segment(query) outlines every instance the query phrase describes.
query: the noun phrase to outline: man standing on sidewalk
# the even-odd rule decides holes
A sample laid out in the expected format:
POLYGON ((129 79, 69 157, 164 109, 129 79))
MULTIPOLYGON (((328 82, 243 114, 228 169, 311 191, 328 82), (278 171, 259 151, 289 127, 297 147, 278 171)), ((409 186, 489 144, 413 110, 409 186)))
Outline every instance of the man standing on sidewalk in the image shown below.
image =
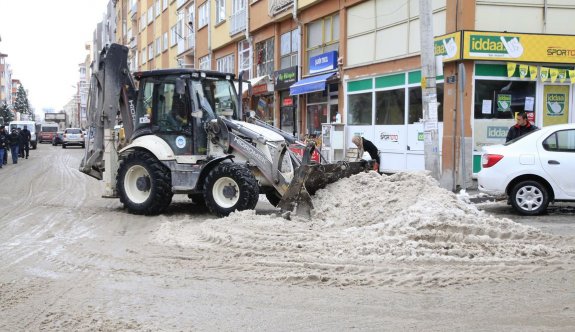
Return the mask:
POLYGON ((9 144, 9 137, 5 130, 4 126, 0 126, 0 168, 4 167, 3 166, 4 155, 7 153, 7 148, 9 144))
POLYGON ((10 142, 11 153, 13 164, 17 164, 19 156, 19 149, 21 138, 20 134, 16 128, 13 128, 9 136, 10 142))
POLYGON ((21 155, 27 159, 28 159, 29 155, 29 149, 30 145, 31 135, 30 131, 27 129, 27 125, 24 125, 23 128, 20 133, 22 141, 22 143, 23 151, 21 151, 21 155))

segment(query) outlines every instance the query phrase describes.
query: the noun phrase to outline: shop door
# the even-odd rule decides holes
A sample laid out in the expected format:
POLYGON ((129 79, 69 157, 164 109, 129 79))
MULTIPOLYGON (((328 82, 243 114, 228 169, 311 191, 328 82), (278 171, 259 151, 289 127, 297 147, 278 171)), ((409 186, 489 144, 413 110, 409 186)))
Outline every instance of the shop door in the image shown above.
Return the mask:
POLYGON ((543 119, 542 124, 545 126, 569 123, 569 116, 571 96, 570 93, 570 85, 560 85, 544 84, 542 103, 543 102, 542 108, 543 112, 542 113, 543 119))

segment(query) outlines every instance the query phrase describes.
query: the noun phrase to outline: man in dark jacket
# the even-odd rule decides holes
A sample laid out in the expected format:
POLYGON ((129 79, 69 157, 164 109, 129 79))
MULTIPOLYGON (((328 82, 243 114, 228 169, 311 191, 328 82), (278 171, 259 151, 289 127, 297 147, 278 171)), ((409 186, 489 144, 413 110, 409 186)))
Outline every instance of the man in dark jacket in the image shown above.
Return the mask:
POLYGON ((528 133, 538 129, 535 125, 530 124, 529 120, 528 120, 526 112, 519 112, 517 116, 517 123, 509 129, 506 139, 506 142, 510 142, 509 141, 524 135, 528 133))
POLYGON ((23 128, 20 133, 22 141, 21 140, 23 149, 20 153, 21 156, 26 158, 27 160, 29 156, 29 150, 31 138, 31 134, 29 130, 27 129, 27 125, 24 125, 23 128))
POLYGON ((7 153, 7 148, 9 145, 9 137, 5 130, 4 126, 0 126, 0 168, 4 167, 3 166, 4 155, 7 153))
POLYGON ((17 164, 19 155, 19 149, 21 137, 17 129, 13 128, 11 131, 9 138, 10 138, 10 143, 11 153, 13 164, 17 164))

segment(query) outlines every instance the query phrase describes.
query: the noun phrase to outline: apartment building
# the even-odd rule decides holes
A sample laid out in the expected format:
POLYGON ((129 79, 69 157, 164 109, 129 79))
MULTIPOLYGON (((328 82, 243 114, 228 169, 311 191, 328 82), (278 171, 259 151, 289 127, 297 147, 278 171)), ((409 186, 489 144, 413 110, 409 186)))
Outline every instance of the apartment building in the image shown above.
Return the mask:
POLYGON ((0 104, 4 104, 11 105, 12 103, 12 72, 10 64, 6 60, 8 55, 0 52, 0 104))
MULTIPOLYGON (((352 135, 362 135, 376 144, 381 152, 381 171, 424 170, 424 141, 426 137, 422 111, 419 6, 418 0, 133 0, 115 0, 117 20, 116 40, 131 47, 130 64, 132 69, 144 70, 179 66, 239 73, 251 83, 251 94, 244 94, 244 105, 265 121, 301 137, 316 137, 320 143, 325 133, 323 125, 340 120, 344 125, 344 146, 351 146, 352 135)), ((568 0, 517 0, 512 2, 500 0, 432 0, 433 27, 437 60, 437 111, 443 185, 448 188, 466 187, 480 168, 481 145, 504 142, 504 133, 514 122, 514 114, 521 110, 528 111, 533 122, 538 126, 575 121, 572 113, 575 76, 575 26, 569 23, 575 12, 575 4, 568 0)))

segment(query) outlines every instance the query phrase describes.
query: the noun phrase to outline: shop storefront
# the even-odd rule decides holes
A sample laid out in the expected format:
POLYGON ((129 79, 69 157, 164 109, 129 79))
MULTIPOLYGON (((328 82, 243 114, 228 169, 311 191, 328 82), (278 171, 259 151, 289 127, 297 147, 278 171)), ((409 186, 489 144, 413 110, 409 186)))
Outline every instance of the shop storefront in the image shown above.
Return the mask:
POLYGON ((476 31, 462 31, 435 38, 435 54, 445 62, 456 61, 473 62, 472 86, 466 86, 464 91, 472 91, 473 95, 471 108, 464 107, 465 111, 471 113, 473 173, 479 172, 481 168, 481 154, 483 146, 504 143, 510 126, 514 125, 517 114, 522 111, 526 112, 530 121, 539 127, 555 124, 575 122, 575 117, 572 111, 574 101, 575 65, 575 36, 538 34, 507 33, 476 31))
POLYGON ((275 84, 275 90, 277 91, 279 98, 279 128, 297 137, 297 136, 300 131, 297 125, 298 124, 297 107, 297 98, 290 96, 289 87, 297 82, 297 66, 294 66, 274 72, 275 84))
POLYGON ((273 126, 274 124, 274 84, 267 75, 252 80, 251 103, 250 109, 254 111, 259 119, 273 126))
POLYGON ((518 112, 525 111, 531 122, 540 127, 556 124, 575 122, 572 113, 575 77, 575 36, 528 34, 481 32, 474 31, 464 31, 462 35, 462 59, 476 60, 474 66, 473 145, 473 173, 480 171, 481 146, 489 144, 504 143, 508 129, 515 123, 515 118, 518 112))
POLYGON ((305 133, 311 137, 317 139, 321 137, 322 123, 332 122, 335 118, 338 110, 339 79, 337 73, 337 52, 332 51, 310 58, 309 73, 314 75, 302 79, 294 84, 290 86, 290 96, 303 96, 305 107, 304 117, 305 121, 305 133))
MULTIPOLYGON (((346 115, 347 119, 346 146, 353 146, 351 140, 353 136, 360 135, 373 142, 381 152, 380 159, 381 159, 380 170, 386 172, 393 172, 405 170, 425 170, 424 149, 424 130, 422 104, 421 70, 406 72, 346 82, 346 115)), ((443 129, 443 77, 439 76, 437 80, 438 122, 439 141, 442 141, 443 129)))

